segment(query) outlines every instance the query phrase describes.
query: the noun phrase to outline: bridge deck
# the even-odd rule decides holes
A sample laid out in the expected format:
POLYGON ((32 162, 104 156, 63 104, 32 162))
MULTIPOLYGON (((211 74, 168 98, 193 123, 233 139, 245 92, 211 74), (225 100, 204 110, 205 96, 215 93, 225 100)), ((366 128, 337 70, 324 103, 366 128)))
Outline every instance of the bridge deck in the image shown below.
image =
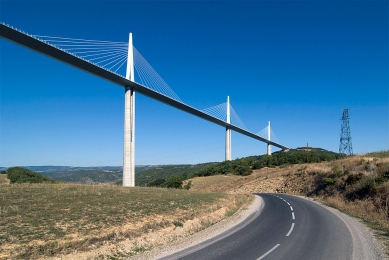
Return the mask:
POLYGON ((248 131, 214 117, 195 108, 150 89, 140 84, 131 81, 115 73, 105 69, 65 51, 46 43, 27 34, 12 28, 4 24, 0 24, 0 37, 8 40, 35 51, 60 61, 109 81, 115 84, 123 87, 128 86, 132 87, 137 92, 161 102, 206 120, 224 127, 228 127, 234 131, 263 142, 285 150, 290 148, 266 139, 248 131))

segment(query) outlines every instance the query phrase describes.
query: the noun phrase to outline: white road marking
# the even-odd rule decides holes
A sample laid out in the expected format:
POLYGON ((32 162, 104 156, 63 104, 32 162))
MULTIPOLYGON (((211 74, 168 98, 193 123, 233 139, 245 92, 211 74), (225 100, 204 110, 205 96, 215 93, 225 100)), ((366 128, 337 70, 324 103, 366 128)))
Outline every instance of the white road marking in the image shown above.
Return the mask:
POLYGON ((288 205, 291 205, 289 204, 291 203, 287 202, 288 205))
POLYGON ((294 221, 295 217, 294 212, 292 212, 292 218, 294 221))
POLYGON ((292 225, 289 231, 286 235, 287 236, 289 236, 293 230, 295 223, 292 223, 292 225))
POLYGON ((256 260, 260 260, 267 256, 269 254, 273 251, 279 246, 281 245, 279 244, 278 244, 275 246, 263 255, 256 260))
POLYGON ((290 205, 291 211, 293 211, 292 205, 291 207, 290 205))

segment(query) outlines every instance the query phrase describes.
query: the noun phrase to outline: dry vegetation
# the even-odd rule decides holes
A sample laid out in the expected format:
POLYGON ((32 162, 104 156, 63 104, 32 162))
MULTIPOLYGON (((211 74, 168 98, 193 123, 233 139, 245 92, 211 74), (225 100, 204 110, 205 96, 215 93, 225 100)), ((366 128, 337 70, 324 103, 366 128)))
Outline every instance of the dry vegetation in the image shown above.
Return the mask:
MULTIPOLYGON (((88 251, 109 244, 115 244, 125 240, 129 242, 145 234, 168 228, 181 228, 189 221, 203 218, 200 224, 191 229, 201 229, 218 221, 235 210, 248 200, 248 196, 235 196, 219 193, 210 193, 180 190, 149 188, 129 188, 114 186, 95 186, 60 184, 2 184, 0 188, 0 204, 1 208, 0 227, 0 258, 39 258, 43 256, 53 256, 78 251, 88 251), (209 219, 204 217, 221 210, 223 214, 217 219, 209 219)), ((135 244, 129 251, 138 252, 145 248, 134 250, 135 244)))
POLYGON ((363 156, 354 156, 329 162, 292 165, 283 167, 269 168, 254 171, 252 175, 244 177, 219 175, 217 176, 196 178, 192 180, 192 189, 210 191, 226 191, 233 194, 252 193, 287 193, 306 196, 313 198, 362 220, 367 224, 377 230, 378 234, 385 240, 389 252, 389 156, 387 151, 363 156))
MULTIPOLYGON (((388 241, 389 233, 389 159, 388 152, 361 156, 355 156, 329 162, 302 164, 256 170, 250 176, 218 175, 190 179, 191 190, 183 190, 152 188, 127 188, 115 186, 102 186, 58 184, 0 184, 0 204, 1 208, 0 227, 0 258, 36 258, 61 255, 62 259, 101 258, 117 259, 141 252, 198 231, 232 214, 250 200, 252 193, 289 193, 312 197, 361 219, 379 231, 382 237, 388 241)), ((0 174, 0 183, 4 183, 4 179, 0 174)))
POLYGON ((362 219, 389 234, 389 158, 377 158, 358 156, 348 158, 328 163, 317 164, 305 166, 300 168, 295 173, 289 172, 285 178, 285 191, 291 193, 304 195, 316 198, 351 215, 362 219))
POLYGON ((0 184, 9 184, 10 180, 8 178, 7 180, 7 175, 3 174, 0 174, 0 184))

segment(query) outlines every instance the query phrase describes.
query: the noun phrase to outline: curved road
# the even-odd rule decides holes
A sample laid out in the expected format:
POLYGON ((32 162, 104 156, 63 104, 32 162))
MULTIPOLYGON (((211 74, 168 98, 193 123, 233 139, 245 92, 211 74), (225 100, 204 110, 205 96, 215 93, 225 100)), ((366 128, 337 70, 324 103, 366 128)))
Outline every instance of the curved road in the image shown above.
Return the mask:
POLYGON ((184 250, 169 256, 165 259, 191 259, 195 260, 202 259, 251 259, 255 260, 266 259, 286 259, 290 260, 313 259, 326 259, 330 260, 339 259, 353 259, 353 241, 351 233, 345 223, 330 211, 323 207, 306 199, 284 194, 258 194, 264 200, 264 206, 260 214, 248 224, 230 235, 212 239, 214 242, 207 242, 184 250))

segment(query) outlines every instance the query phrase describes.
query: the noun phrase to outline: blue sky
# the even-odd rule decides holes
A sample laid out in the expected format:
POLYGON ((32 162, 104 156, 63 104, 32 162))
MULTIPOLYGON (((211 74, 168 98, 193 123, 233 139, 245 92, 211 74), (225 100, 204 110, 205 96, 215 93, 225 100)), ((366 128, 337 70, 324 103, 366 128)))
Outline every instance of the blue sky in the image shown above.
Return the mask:
MULTIPOLYGON (((279 142, 292 148, 308 145, 338 152, 339 146, 341 116, 344 108, 349 108, 352 142, 355 154, 389 149, 388 1, 191 1, 6 1, 0 0, 0 20, 31 34, 124 42, 128 41, 128 33, 133 32, 134 45, 181 99, 191 106, 202 109, 223 103, 229 94, 233 107, 249 130, 255 133, 266 127, 269 119, 279 142)), ((120 87, 0 38, 0 166, 55 165, 83 166, 122 165, 123 153, 124 90, 120 87)), ((169 164, 196 163, 224 160, 225 132, 223 128, 138 94, 136 98, 136 164, 169 164)), ((266 144, 233 132, 232 137, 232 158, 266 154, 266 144)))

